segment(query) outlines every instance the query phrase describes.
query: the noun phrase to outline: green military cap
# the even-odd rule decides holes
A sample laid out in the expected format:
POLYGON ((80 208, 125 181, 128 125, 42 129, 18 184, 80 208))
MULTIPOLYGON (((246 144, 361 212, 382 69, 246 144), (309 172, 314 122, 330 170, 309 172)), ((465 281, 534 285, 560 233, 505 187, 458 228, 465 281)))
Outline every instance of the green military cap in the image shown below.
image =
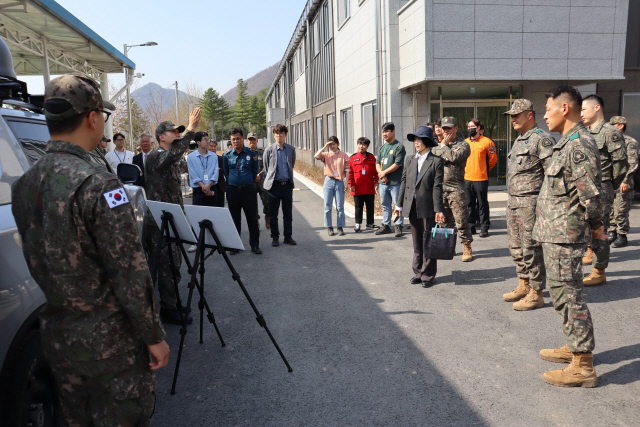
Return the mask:
POLYGON ((530 100, 526 99, 517 99, 512 105, 511 109, 503 113, 503 115, 516 115, 526 111, 530 111, 535 112, 533 104, 530 100))
POLYGON ((448 128, 452 128, 457 125, 456 119, 454 117, 450 116, 446 117, 443 117, 441 120, 441 127, 443 128, 447 127, 448 128))
POLYGON ((93 80, 81 74, 66 74, 52 80, 46 85, 44 99, 44 113, 47 119, 51 121, 63 121, 77 115, 103 109, 115 111, 115 106, 109 102, 103 100, 99 87, 93 80), (50 101, 55 101, 57 100, 66 101, 69 105, 68 109, 61 112, 56 108, 58 112, 54 113, 47 108, 47 103, 51 107, 50 101))
POLYGON ((258 139, 257 136, 257 134, 252 132, 247 135, 247 139, 251 139, 252 138, 258 139))
POLYGON ((613 125, 614 124, 622 124, 626 125, 627 122, 625 117, 621 116, 614 116, 610 119, 609 123, 613 125))
POLYGON ((180 133, 184 132, 185 128, 183 125, 177 126, 171 121, 162 121, 157 127, 155 131, 156 137, 156 138, 160 135, 167 131, 169 131, 177 129, 180 133))

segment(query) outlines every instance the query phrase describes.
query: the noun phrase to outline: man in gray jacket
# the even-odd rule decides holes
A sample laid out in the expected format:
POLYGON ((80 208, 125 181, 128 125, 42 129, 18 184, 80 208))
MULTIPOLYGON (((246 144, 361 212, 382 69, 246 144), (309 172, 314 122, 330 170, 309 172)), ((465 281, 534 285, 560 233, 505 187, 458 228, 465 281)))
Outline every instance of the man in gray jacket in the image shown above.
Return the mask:
POLYGON ((284 243, 296 246, 296 242, 292 239, 292 193, 294 186, 293 176, 296 157, 295 147, 285 143, 288 132, 286 125, 279 124, 273 127, 273 132, 276 143, 265 149, 263 157, 265 177, 263 186, 269 193, 268 199, 272 242, 272 246, 279 246, 279 235, 278 212, 282 201, 282 207, 284 231, 284 243))

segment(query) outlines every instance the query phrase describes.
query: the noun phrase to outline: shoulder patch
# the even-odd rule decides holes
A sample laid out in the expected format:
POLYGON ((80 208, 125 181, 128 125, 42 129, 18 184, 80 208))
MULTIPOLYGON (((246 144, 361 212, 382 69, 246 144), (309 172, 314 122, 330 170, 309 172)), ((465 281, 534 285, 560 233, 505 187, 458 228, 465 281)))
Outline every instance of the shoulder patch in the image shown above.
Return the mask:
POLYGON ((254 160, 258 160, 258 156, 257 155, 253 157, 254 160))
POLYGON ((553 145, 553 141, 550 139, 545 137, 545 138, 542 139, 541 143, 543 147, 549 147, 553 145))
POLYGON ((572 140, 579 139, 579 132, 578 134, 577 132, 573 134, 569 139, 570 141, 572 140))
POLYGON ((543 132, 542 129, 538 129, 534 132, 537 134, 539 134, 543 132))
POLYGON ((573 153, 572 159, 574 163, 578 164, 586 160, 587 158, 586 154, 579 150, 575 150, 573 153))
POLYGON ((618 132, 614 132, 612 136, 612 141, 615 142, 619 142, 622 138, 620 133, 618 132))
POLYGON ((495 151, 495 147, 494 145, 490 145, 489 150, 492 153, 496 152, 495 151))
POLYGON ((104 193, 103 195, 108 204, 111 209, 118 206, 129 203, 129 200, 126 192, 123 187, 121 187, 114 190, 104 193))

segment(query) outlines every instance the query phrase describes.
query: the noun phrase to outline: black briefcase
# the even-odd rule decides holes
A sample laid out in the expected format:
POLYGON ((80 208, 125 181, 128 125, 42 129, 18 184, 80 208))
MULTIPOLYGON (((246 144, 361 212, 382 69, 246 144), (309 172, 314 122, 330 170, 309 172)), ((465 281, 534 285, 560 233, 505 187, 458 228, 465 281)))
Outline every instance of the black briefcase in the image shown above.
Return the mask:
POLYGON ((424 230, 425 235, 423 240, 424 244, 424 257, 433 259, 450 260, 454 259, 456 245, 457 235, 454 229, 445 228, 445 224, 439 221, 431 231, 424 230))

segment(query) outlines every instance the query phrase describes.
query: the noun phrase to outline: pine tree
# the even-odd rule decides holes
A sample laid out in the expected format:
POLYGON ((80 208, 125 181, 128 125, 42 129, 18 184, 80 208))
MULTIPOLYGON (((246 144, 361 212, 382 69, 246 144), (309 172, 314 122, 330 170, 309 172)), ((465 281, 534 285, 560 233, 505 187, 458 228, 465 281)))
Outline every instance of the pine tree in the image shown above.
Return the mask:
POLYGON ((235 121, 239 127, 246 130, 246 126, 250 119, 250 101, 249 96, 247 93, 248 85, 243 79, 239 79, 237 83, 237 95, 235 107, 235 121))
POLYGON ((223 127, 230 118, 229 103, 215 90, 210 88, 205 91, 201 105, 202 111, 202 115, 205 120, 211 124, 211 134, 213 139, 215 139, 215 128, 216 122, 220 122, 223 127))

